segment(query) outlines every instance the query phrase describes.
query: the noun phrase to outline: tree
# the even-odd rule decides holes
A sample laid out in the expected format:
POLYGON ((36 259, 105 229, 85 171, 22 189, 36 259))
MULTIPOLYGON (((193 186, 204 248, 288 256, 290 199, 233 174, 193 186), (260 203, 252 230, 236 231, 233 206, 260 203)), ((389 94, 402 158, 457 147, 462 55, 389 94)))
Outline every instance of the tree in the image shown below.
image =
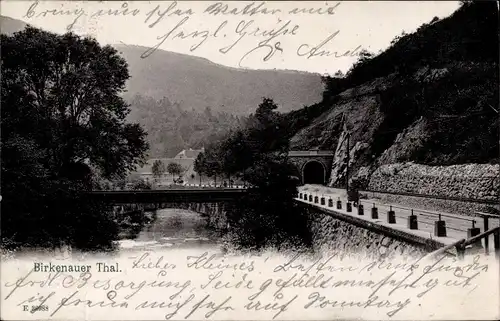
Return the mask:
POLYGON ((214 182, 217 186, 217 176, 224 172, 222 153, 221 155, 222 145, 224 141, 220 143, 213 144, 208 147, 204 153, 200 153, 201 160, 200 167, 201 172, 205 174, 209 177, 214 177, 214 182))
POLYGON ((174 175, 180 175, 183 171, 183 169, 181 165, 177 163, 172 162, 167 165, 167 172, 172 175, 173 180, 174 179, 174 175))
POLYGON ((118 179, 115 183, 116 188, 122 190, 124 190, 126 186, 127 183, 125 179, 118 179))
POLYGON ((278 107, 276 103, 270 98, 263 98, 262 103, 258 107, 255 113, 249 117, 248 121, 245 128, 229 132, 223 140, 215 144, 211 144, 204 153, 199 154, 195 163, 195 170, 205 174, 216 179, 218 174, 224 174, 230 179, 233 174, 244 176, 243 173, 258 159, 260 154, 278 151, 282 153, 287 152, 288 146, 287 126, 284 117, 276 111, 278 107))
POLYGON ((247 125, 245 136, 246 142, 249 148, 254 152, 251 153, 266 153, 272 151, 282 150, 283 151, 287 149, 288 145, 287 128, 284 122, 284 118, 280 113, 275 110, 279 107, 271 98, 264 98, 262 103, 258 107, 254 115, 251 115, 248 126, 247 125))
POLYGON ((268 98, 263 98, 262 102, 258 107, 255 113, 255 118, 257 119, 261 126, 261 128, 270 125, 277 117, 276 113, 274 112, 278 107, 274 101, 272 99, 268 98))
POLYGON ((278 154, 270 153, 255 157, 252 165, 247 169, 248 173, 247 178, 252 188, 235 203, 228 208, 228 218, 234 243, 244 248, 253 248, 258 249, 270 246, 279 248, 294 247, 307 247, 311 245, 311 235, 308 228, 308 218, 306 213, 294 203, 293 197, 297 195, 297 181, 291 179, 295 172, 293 166, 289 163, 288 158, 278 154))
POLYGON ((334 74, 335 78, 343 78, 345 76, 343 72, 340 70, 339 70, 334 74))
POLYGON ((129 76, 126 62, 111 45, 102 47, 94 38, 82 38, 70 32, 61 36, 28 26, 24 31, 8 36, 2 35, 2 88, 6 96, 3 100, 2 113, 13 122, 2 122, 10 132, 14 131, 25 137, 32 137, 41 148, 47 150, 49 164, 60 171, 73 163, 87 161, 101 170, 104 176, 123 176, 128 170, 132 170, 144 160, 143 156, 148 147, 145 141, 145 133, 139 125, 126 123, 125 118, 130 110, 119 94, 125 90, 125 83, 129 76))
POLYGON ((194 162, 193 167, 194 171, 201 177, 202 174, 206 174, 206 161, 205 152, 202 152, 198 154, 197 157, 194 162))
POLYGON ((11 36, 1 35, 2 51, 2 101, 1 115, 2 137, 2 168, 3 218, 2 237, 12 239, 19 244, 35 244, 54 245, 64 242, 80 246, 110 244, 114 235, 104 233, 114 230, 103 206, 86 200, 81 192, 92 187, 96 175, 111 179, 123 178, 127 172, 143 162, 147 145, 143 129, 137 124, 131 124, 124 121, 130 109, 121 97, 129 75, 126 63, 111 46, 101 46, 93 38, 82 38, 72 33, 58 35, 30 27, 11 36), (104 230, 94 228, 97 221, 104 230), (23 226, 22 232, 15 226, 23 226))
POLYGON ((297 192, 297 182, 292 179, 296 169, 289 163, 287 155, 288 141, 282 116, 276 111, 278 107, 272 99, 264 98, 262 103, 258 107, 255 114, 250 117, 246 128, 231 133, 220 143, 211 145, 195 160, 195 168, 211 176, 217 173, 245 173, 244 178, 253 188, 235 204, 231 204, 228 209, 228 220, 230 227, 229 231, 235 243, 245 248, 252 247, 260 248, 265 246, 310 245, 311 239, 307 223, 307 216, 295 206, 293 199, 297 192))
POLYGON ((364 49, 360 52, 358 60, 358 64, 362 64, 368 61, 373 58, 374 54, 365 49, 364 49))
POLYGON ((152 189, 150 184, 146 182, 141 178, 139 178, 134 180, 132 186, 132 190, 150 190, 152 189))
POLYGON ((160 160, 155 160, 152 166, 152 172, 154 177, 158 178, 162 176, 165 172, 166 169, 164 163, 160 160))

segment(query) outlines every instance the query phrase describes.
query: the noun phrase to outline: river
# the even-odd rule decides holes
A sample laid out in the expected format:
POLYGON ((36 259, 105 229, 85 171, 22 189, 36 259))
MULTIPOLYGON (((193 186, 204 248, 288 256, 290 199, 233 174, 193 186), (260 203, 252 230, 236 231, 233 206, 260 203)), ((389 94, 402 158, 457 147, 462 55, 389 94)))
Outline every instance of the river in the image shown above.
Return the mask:
POLYGON ((197 248, 195 249, 205 248, 208 250, 220 250, 223 241, 214 233, 206 228, 206 224, 205 220, 200 214, 187 210, 170 208, 166 209, 157 210, 156 217, 152 223, 146 225, 136 237, 132 239, 126 239, 118 241, 120 251, 137 250, 155 250, 171 248, 197 248))
MULTIPOLYGON (((57 259, 66 259, 72 257, 80 260, 90 257, 102 258, 119 257, 123 255, 127 255, 132 252, 142 252, 146 251, 159 252, 171 252, 177 249, 190 250, 201 250, 211 252, 225 252, 222 238, 212 231, 207 228, 205 219, 198 213, 182 209, 169 209, 156 210, 156 218, 150 223, 145 225, 139 233, 134 236, 129 236, 116 241, 118 246, 111 252, 88 252, 70 248, 65 246, 52 251, 41 248, 36 248, 24 249, 16 251, 3 251, 1 256, 3 261, 13 259, 25 259, 33 261, 46 259, 47 255, 57 259)), ((146 213, 150 215, 153 213, 146 213)))

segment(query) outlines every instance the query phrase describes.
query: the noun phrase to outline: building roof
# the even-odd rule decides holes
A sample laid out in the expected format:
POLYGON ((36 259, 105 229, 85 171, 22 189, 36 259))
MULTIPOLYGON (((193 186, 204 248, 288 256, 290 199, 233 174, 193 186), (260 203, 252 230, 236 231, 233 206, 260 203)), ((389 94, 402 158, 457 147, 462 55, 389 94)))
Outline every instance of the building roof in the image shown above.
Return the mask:
MULTIPOLYGON (((153 159, 149 159, 143 167, 137 169, 135 173, 142 174, 152 174, 152 169, 153 163, 157 160, 161 160, 164 164, 166 169, 169 163, 176 163, 180 164, 185 171, 186 172, 190 171, 193 166, 195 158, 155 158, 153 159)), ((165 174, 169 174, 166 171, 165 174)))

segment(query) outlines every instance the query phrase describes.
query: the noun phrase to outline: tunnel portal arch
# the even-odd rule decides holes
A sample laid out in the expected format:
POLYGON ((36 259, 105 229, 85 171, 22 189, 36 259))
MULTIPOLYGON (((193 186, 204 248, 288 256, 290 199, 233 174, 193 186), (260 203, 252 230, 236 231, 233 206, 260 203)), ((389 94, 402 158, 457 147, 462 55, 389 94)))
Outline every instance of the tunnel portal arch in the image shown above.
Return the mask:
POLYGON ((314 160, 310 160, 304 164, 302 171, 303 183, 306 184, 319 184, 324 185, 326 182, 326 170, 324 165, 319 161, 314 160))

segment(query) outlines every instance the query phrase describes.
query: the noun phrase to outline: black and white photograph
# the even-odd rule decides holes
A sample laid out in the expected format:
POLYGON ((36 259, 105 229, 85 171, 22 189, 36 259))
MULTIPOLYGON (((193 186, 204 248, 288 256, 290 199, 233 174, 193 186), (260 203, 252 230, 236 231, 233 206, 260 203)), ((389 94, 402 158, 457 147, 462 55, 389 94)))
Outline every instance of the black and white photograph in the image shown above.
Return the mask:
POLYGON ((0 209, 0 320, 498 320, 500 316, 500 239, 499 4, 495 1, 1 1, 0 209))

